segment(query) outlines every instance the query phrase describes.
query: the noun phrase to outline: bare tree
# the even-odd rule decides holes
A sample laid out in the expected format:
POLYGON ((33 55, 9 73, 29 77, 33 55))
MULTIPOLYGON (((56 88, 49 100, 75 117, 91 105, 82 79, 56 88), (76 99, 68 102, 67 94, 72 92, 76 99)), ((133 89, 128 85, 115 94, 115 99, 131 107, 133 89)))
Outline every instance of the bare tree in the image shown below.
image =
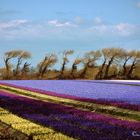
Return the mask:
POLYGON ((140 51, 132 51, 131 54, 132 55, 131 60, 130 58, 131 64, 129 70, 127 74, 127 78, 131 78, 132 76, 132 74, 134 70, 137 66, 138 65, 140 64, 140 51))
POLYGON ((125 78, 126 78, 128 71, 127 66, 129 62, 133 56, 133 51, 131 51, 123 50, 122 53, 122 55, 120 55, 118 63, 119 63, 119 64, 122 68, 121 69, 123 70, 120 71, 120 75, 124 77, 125 78))
POLYGON ((119 48, 105 48, 101 50, 103 51, 102 52, 105 59, 103 60, 106 60, 106 66, 104 78, 108 78, 108 74, 110 66, 112 65, 114 61, 118 61, 118 60, 120 56, 121 54, 122 56, 122 53, 123 49, 119 48))
POLYGON ((38 65, 39 71, 38 72, 39 78, 42 78, 46 72, 47 72, 48 68, 52 67, 57 61, 57 56, 54 54, 47 54, 44 59, 44 60, 39 63, 38 65))
POLYGON ((84 68, 81 74, 80 75, 81 78, 85 77, 87 70, 89 67, 93 67, 98 59, 102 56, 101 55, 100 51, 91 51, 86 53, 84 58, 82 62, 83 62, 84 66, 84 68))
POLYGON ((77 70, 77 65, 81 63, 82 61, 82 59, 78 58, 76 59, 75 59, 72 65, 71 71, 71 75, 74 79, 74 71, 77 70))
POLYGON ((30 64, 29 64, 26 62, 25 62, 21 70, 21 75, 22 77, 26 75, 26 73, 28 73, 30 71, 30 67, 29 69, 30 64))
POLYGON ((100 67, 98 72, 96 76, 95 75, 95 79, 102 79, 103 73, 104 68, 107 60, 105 56, 102 64, 101 67, 100 67))
POLYGON ((11 66, 10 61, 13 57, 14 58, 18 56, 20 51, 18 50, 12 50, 14 51, 9 51, 5 53, 4 60, 5 65, 6 69, 6 78, 10 79, 9 78, 9 76, 11 69, 12 64, 11 66))
MULTIPOLYGON (((21 51, 23 50, 19 51, 17 57, 18 57, 17 60, 16 69, 14 71, 14 75, 17 76, 18 76, 18 75, 20 71, 20 65, 21 65, 23 60, 26 59, 31 58, 31 54, 29 52, 25 51, 21 51)), ((25 66, 26 66, 26 65, 25 64, 25 66)))
POLYGON ((63 75, 65 68, 66 64, 69 62, 68 57, 68 55, 70 55, 74 53, 74 51, 72 50, 67 50, 63 52, 63 61, 61 69, 61 77, 63 75))

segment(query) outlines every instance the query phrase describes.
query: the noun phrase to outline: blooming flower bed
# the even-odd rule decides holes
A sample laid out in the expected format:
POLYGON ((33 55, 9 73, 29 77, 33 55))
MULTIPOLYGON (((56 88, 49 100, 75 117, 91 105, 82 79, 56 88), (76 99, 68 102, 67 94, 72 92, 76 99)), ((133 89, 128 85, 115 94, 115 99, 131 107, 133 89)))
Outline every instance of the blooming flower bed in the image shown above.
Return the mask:
MULTIPOLYGON (((137 131, 137 133, 140 133, 140 119, 139 104, 130 104, 129 102, 119 101, 110 101, 84 98, 80 96, 68 95, 60 93, 49 91, 39 89, 35 89, 32 87, 25 87, 25 85, 15 85, 14 81, 7 84, 1 82, 0 87, 0 121, 5 123, 9 125, 13 128, 28 136, 29 138, 43 140, 52 139, 56 140, 77 139, 84 140, 103 139, 112 140, 116 139, 123 140, 125 139, 132 140, 136 138, 132 136, 132 131, 137 131)), ((66 87, 69 82, 72 83, 72 81, 66 81, 66 87)), ((85 82, 80 81, 80 85, 85 82)), ((55 83, 59 81, 54 81, 54 87, 55 83)), ((26 83, 32 82, 30 81, 26 83)), ((53 81, 50 82, 53 83, 53 81)))
POLYGON ((61 94, 70 95, 78 97, 93 99, 112 100, 122 101, 133 104, 140 104, 140 86, 134 86, 133 83, 130 85, 124 85, 124 82, 120 84, 113 82, 111 83, 106 81, 102 82, 104 81, 75 81, 69 80, 71 81, 59 80, 60 81, 55 80, 51 81, 45 80, 35 80, 31 81, 29 80, 25 80, 19 81, 16 80, 12 81, 3 81, 6 83, 13 84, 17 86, 27 87, 32 88, 49 91, 54 92, 61 94))

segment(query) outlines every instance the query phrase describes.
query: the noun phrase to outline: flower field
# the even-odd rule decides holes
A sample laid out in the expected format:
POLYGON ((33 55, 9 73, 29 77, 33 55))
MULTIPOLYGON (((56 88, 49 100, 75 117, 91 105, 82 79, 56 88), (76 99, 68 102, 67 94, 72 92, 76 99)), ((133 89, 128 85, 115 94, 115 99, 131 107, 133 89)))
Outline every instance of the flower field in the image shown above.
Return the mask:
POLYGON ((0 81, 0 138, 15 138, 19 140, 33 139, 36 140, 96 140, 130 140, 134 140, 139 138, 140 130, 140 84, 138 83, 98 81, 65 81, 61 80, 47 81, 48 80, 40 81, 18 81, 0 81), (134 130, 137 135, 133 135, 134 130), (9 133, 5 133, 4 129, 5 130, 9 133))

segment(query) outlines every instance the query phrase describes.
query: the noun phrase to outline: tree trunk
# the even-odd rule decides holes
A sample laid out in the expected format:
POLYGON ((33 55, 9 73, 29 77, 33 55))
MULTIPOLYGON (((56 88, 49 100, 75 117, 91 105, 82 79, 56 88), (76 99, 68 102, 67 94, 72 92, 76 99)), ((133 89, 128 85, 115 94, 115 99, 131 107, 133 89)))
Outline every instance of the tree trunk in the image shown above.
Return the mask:
POLYGON ((43 75, 42 74, 43 68, 45 64, 45 62, 47 59, 47 57, 45 57, 45 58, 41 64, 39 68, 38 77, 40 79, 41 79, 43 75))
POLYGON ((61 72, 61 77, 63 75, 65 68, 66 62, 64 61, 62 65, 61 72))
POLYGON ((7 79, 11 78, 8 76, 10 76, 9 72, 10 72, 9 64, 8 63, 10 59, 11 58, 8 58, 4 59, 6 70, 6 79, 7 79))
POLYGON ((122 72, 123 75, 121 76, 126 76, 127 74, 127 70, 126 65, 128 61, 130 58, 130 57, 126 59, 123 65, 123 74, 122 72))
POLYGON ((47 70, 48 66, 47 64, 46 67, 45 65, 41 73, 41 79, 43 77, 47 70))
POLYGON ((23 67, 21 71, 21 77, 25 77, 23 76, 27 74, 26 73, 30 71, 29 67, 30 63, 29 65, 27 62, 25 62, 23 67))
POLYGON ((128 72, 127 77, 127 78, 131 78, 132 74, 136 64, 135 60, 134 60, 128 72))
POLYGON ((77 68, 75 63, 72 65, 71 75, 74 79, 74 70, 77 68))
POLYGON ((19 70, 19 66, 21 65, 22 61, 22 57, 19 57, 18 60, 16 67, 16 69, 14 75, 17 76, 18 76, 19 70))
POLYGON ((80 78, 84 78, 86 74, 88 68, 88 64, 86 64, 83 71, 80 75, 80 78))
POLYGON ((108 75, 109 69, 114 59, 114 57, 112 57, 109 62, 107 66, 105 71, 105 75, 104 78, 108 78, 108 75))
POLYGON ((127 71, 126 66, 127 61, 125 61, 123 67, 123 76, 125 76, 127 71))
POLYGON ((101 67, 101 68, 97 74, 95 78, 96 79, 102 79, 103 71, 104 67, 106 63, 106 59, 105 59, 101 67))

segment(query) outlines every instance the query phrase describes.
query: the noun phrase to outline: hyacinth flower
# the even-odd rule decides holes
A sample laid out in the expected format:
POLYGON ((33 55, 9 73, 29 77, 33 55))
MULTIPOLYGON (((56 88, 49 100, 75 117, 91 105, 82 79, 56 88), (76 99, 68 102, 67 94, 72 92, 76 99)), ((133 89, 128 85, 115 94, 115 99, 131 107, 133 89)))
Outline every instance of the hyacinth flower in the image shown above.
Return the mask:
POLYGON ((111 100, 107 99, 92 99, 80 97, 72 96, 73 95, 61 94, 57 93, 43 90, 31 88, 29 87, 17 86, 16 84, 16 86, 12 84, 7 83, 5 84, 6 83, 1 83, 1 85, 7 85, 10 87, 8 88, 13 87, 17 89, 17 90, 20 89, 18 90, 22 89, 33 92, 44 94, 56 97, 60 97, 65 99, 69 99, 85 102, 94 103, 104 105, 109 105, 121 108, 134 110, 139 111, 140 111, 140 105, 138 104, 131 104, 124 101, 111 100))
MULTIPOLYGON (((71 135, 71 131, 69 130, 65 130, 66 126, 67 126, 72 129, 77 127, 74 125, 78 125, 78 126, 77 130, 79 127, 81 131, 85 131, 82 134, 94 133, 91 131, 87 132, 87 130, 90 130, 95 128, 97 127, 93 127, 94 126, 93 123, 91 128, 87 124, 86 129, 84 126, 84 129, 82 123, 81 123, 73 125, 74 123, 74 122, 70 122, 70 118, 69 120, 60 117, 62 113, 63 114, 68 114, 72 115, 71 120, 73 120, 74 119, 76 123, 75 117, 76 118, 79 117, 83 119, 81 122, 84 122, 84 125, 88 120, 91 121, 103 122, 106 124, 106 128, 108 125, 111 126, 108 124, 109 118, 111 121, 111 125, 119 127, 119 129, 125 132, 122 134, 127 134, 126 138, 131 137, 130 134, 132 130, 137 128, 138 131, 139 129, 138 124, 134 122, 132 122, 124 121, 112 118, 99 114, 94 113, 86 112, 72 108, 73 107, 66 107, 61 105, 50 103, 46 103, 32 99, 27 98, 14 95, 7 93, 7 96, 6 93, 1 94, 1 98, 3 99, 1 102, 3 107, 8 109, 14 113, 31 120, 42 124, 42 125, 46 124, 45 125, 52 127, 57 130, 60 131, 60 130, 67 134, 67 135, 71 135), (39 115, 33 115, 32 117, 32 114, 41 114, 41 119, 39 119, 39 115), (45 115, 45 119, 44 120, 42 114, 45 115), (62 125, 58 125, 56 124, 60 124, 60 121, 62 125), (115 124, 118 123, 119 121, 119 125, 115 124), (50 118, 54 118, 55 119, 50 119, 50 118), (115 122, 113 125, 112 122, 115 122), (17 105, 21 104, 20 105, 20 106, 17 105), (36 108, 33 107, 37 106, 36 107, 36 108), (46 123, 50 122, 49 123, 49 124, 46 123), (55 124, 55 125, 52 124, 56 123, 55 124), (120 124, 124 123, 123 124, 123 125, 120 124), (59 114, 58 116, 56 115, 59 114), (27 107, 27 111, 26 109, 27 107), (22 111, 23 109, 23 113, 22 111), (47 119, 48 117, 48 121, 47 119)), ((99 135, 99 134, 98 130, 102 130, 98 128, 96 132, 97 135, 99 135)), ((116 127, 114 129, 114 130, 110 127, 113 130, 114 133, 117 128, 116 127)), ((84 137, 80 135, 79 137, 84 138, 84 137)), ((106 135, 104 134, 100 135, 100 136, 106 135)), ((110 135, 111 138, 112 134, 112 132, 110 135)), ((117 134, 118 136, 120 135, 118 134, 117 134)), ((75 135, 72 136, 75 137, 75 135)), ((99 124, 98 127, 100 126, 99 124)))
POLYGON ((46 80, 40 81, 41 80, 29 81, 18 81, 14 80, 16 81, 7 81, 3 82, 6 84, 10 84, 23 87, 34 88, 46 91, 50 91, 56 93, 68 95, 70 95, 83 98, 96 99, 115 100, 122 102, 122 101, 125 102, 132 104, 140 104, 139 97, 140 99, 140 86, 135 86, 118 84, 114 84, 106 82, 107 83, 96 82, 92 83, 92 82, 71 81, 67 81, 61 80, 57 81, 57 80, 50 81, 46 80))

